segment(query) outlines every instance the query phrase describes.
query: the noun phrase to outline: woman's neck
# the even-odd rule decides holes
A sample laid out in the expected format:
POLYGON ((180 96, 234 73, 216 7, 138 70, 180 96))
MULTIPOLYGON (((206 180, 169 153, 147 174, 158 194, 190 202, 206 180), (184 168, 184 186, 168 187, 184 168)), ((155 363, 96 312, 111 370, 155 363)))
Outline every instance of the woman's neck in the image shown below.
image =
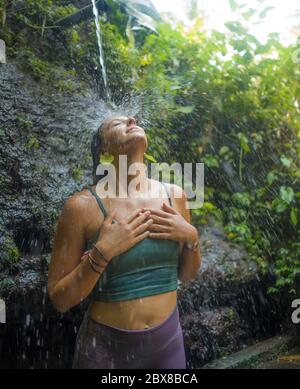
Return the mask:
POLYGON ((144 162, 144 153, 137 150, 134 154, 126 155, 121 155, 114 159, 113 164, 115 168, 116 177, 116 181, 115 185, 117 198, 120 193, 126 193, 126 196, 130 196, 130 190, 140 191, 141 193, 145 193, 149 191, 148 184, 148 176, 147 167, 144 162), (133 164, 137 164, 134 167, 133 164))

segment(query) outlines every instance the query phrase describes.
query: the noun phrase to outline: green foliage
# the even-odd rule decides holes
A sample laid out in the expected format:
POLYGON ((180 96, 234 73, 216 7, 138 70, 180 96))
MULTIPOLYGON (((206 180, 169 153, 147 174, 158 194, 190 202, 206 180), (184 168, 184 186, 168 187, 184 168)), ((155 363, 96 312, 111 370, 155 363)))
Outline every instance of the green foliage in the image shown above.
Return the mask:
POLYGON ((192 215, 193 219, 198 225, 202 225, 208 223, 211 218, 219 222, 222 222, 222 214, 221 210, 216 207, 215 205, 208 201, 204 201, 204 202, 201 208, 192 211, 192 215))
MULTIPOLYGON (((161 26, 158 35, 150 35, 147 39, 141 57, 138 88, 152 91, 147 100, 150 106, 156 104, 153 116, 159 125, 152 123, 157 138, 150 140, 157 142, 162 133, 168 134, 167 157, 172 160, 204 162, 206 170, 206 185, 214 189, 212 198, 199 210, 193 211, 199 223, 207 221, 206 215, 213 209, 221 210, 228 238, 245 245, 250 255, 260 266, 263 271, 267 271, 269 264, 274 264, 277 280, 275 289, 288 284, 292 292, 299 267, 299 200, 299 145, 299 102, 299 71, 292 59, 293 47, 283 47, 275 34, 270 34, 266 45, 260 44, 241 23, 231 22, 228 26, 233 35, 214 32, 210 38, 200 31, 183 32, 180 25, 174 30, 169 26, 161 26), (231 60, 221 60, 217 53, 225 53, 224 46, 234 49, 231 60), (281 250, 287 247, 289 252, 283 255, 281 250), (185 106, 194 108, 185 112, 185 106), (180 112, 189 116, 180 118, 180 112)), ((259 14, 262 19, 268 9, 259 14)), ((253 11, 244 17, 249 20, 253 11)))
MULTIPOLYGON (((9 2, 3 1, 0 5, 0 19, 2 15, 2 31, 1 38, 5 40, 7 49, 7 54, 9 58, 17 58, 19 64, 32 75, 35 80, 40 82, 44 82, 53 87, 56 91, 77 92, 81 90, 83 85, 79 79, 75 80, 76 73, 71 65, 71 59, 64 55, 63 45, 53 45, 54 33, 58 39, 60 33, 57 26, 53 24, 56 19, 74 12, 76 8, 69 5, 65 6, 61 6, 59 1, 49 0, 44 0, 40 1, 34 0, 27 1, 17 0, 9 2)), ((63 33, 60 39, 64 40, 63 33)))

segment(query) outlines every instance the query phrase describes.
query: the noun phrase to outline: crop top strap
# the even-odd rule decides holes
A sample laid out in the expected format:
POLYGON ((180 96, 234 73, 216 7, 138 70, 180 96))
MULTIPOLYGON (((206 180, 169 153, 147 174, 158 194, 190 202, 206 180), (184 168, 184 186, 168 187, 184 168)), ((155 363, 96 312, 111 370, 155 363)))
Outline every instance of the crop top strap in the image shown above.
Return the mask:
POLYGON ((163 185, 166 191, 169 201, 169 203, 171 207, 173 206, 172 203, 171 197, 169 192, 168 187, 165 183, 166 182, 162 182, 163 185))
POLYGON ((96 199, 97 202, 104 215, 105 218, 108 214, 108 213, 101 199, 97 194, 95 190, 90 186, 87 188, 96 199))

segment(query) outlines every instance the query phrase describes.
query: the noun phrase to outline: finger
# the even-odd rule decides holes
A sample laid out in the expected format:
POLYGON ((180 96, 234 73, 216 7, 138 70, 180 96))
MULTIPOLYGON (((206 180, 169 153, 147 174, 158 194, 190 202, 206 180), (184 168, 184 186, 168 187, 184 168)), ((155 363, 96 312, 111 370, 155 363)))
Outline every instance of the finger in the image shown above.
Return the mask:
POLYGON ((133 241, 134 243, 135 244, 147 237, 148 237, 150 233, 148 230, 143 233, 135 237, 133 241))
POLYGON ((107 224, 111 224, 114 217, 116 213, 114 209, 105 219, 104 223, 107 224))
POLYGON ((163 208, 167 210, 166 211, 172 214, 176 214, 177 215, 178 213, 175 209, 171 207, 167 204, 164 202, 163 204, 163 208))
POLYGON ((170 220, 156 215, 151 214, 150 216, 152 220, 153 219, 155 223, 165 225, 170 225, 170 220))
POLYGON ((151 214, 155 214, 162 217, 167 218, 171 217, 170 216, 170 213, 164 211, 159 209, 149 208, 145 208, 151 212, 151 214))
POLYGON ((124 219, 124 222, 129 224, 130 222, 136 218, 136 216, 138 216, 141 211, 141 210, 139 207, 138 209, 132 212, 129 216, 124 219))
POLYGON ((156 224, 152 224, 150 227, 150 231, 159 232, 170 232, 170 227, 163 225, 156 224))
POLYGON ((144 223, 139 225, 134 231, 134 235, 138 235, 142 233, 152 225, 153 221, 154 220, 150 219, 148 220, 144 223))
POLYGON ((169 233, 151 233, 150 231, 149 236, 150 238, 165 239, 169 239, 171 238, 169 233))
POLYGON ((140 215, 133 220, 130 224, 133 229, 134 229, 139 225, 145 220, 147 219, 150 214, 150 211, 147 211, 140 214, 140 215))

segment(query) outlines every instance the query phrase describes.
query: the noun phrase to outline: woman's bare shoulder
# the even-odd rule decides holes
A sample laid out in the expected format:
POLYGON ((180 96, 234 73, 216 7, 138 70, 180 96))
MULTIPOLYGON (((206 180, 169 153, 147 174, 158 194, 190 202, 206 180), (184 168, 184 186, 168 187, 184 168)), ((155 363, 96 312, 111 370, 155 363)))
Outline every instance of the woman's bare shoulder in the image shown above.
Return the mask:
MULTIPOLYGON (((184 198, 185 200, 185 193, 182 187, 176 184, 173 184, 166 181, 164 181, 164 185, 165 184, 172 199, 178 200, 179 201, 183 201, 184 198)), ((157 185, 161 185, 161 183, 160 181, 151 179, 151 181, 155 183, 157 185)))
POLYGON ((64 215, 72 215, 84 219, 91 207, 92 201, 92 196, 89 191, 85 188, 83 189, 75 192, 66 199, 63 206, 62 213, 64 215))
MULTIPOLYGON (((183 189, 178 185, 176 184, 172 184, 166 181, 163 181, 163 183, 169 188, 167 189, 172 189, 173 192, 175 188, 177 191, 178 189, 178 193, 182 193, 183 189)), ((151 185, 153 185, 158 188, 159 187, 161 187, 162 183, 161 181, 155 179, 149 178, 149 181, 151 185)))
MULTIPOLYGON (((166 185, 169 195, 171 198, 172 202, 175 206, 176 209, 180 210, 184 208, 186 201, 186 194, 182 187, 176 184, 173 184, 166 181, 164 181, 165 186, 166 185)), ((161 189, 162 184, 159 180, 150 179, 152 185, 153 182, 154 187, 161 189)))

